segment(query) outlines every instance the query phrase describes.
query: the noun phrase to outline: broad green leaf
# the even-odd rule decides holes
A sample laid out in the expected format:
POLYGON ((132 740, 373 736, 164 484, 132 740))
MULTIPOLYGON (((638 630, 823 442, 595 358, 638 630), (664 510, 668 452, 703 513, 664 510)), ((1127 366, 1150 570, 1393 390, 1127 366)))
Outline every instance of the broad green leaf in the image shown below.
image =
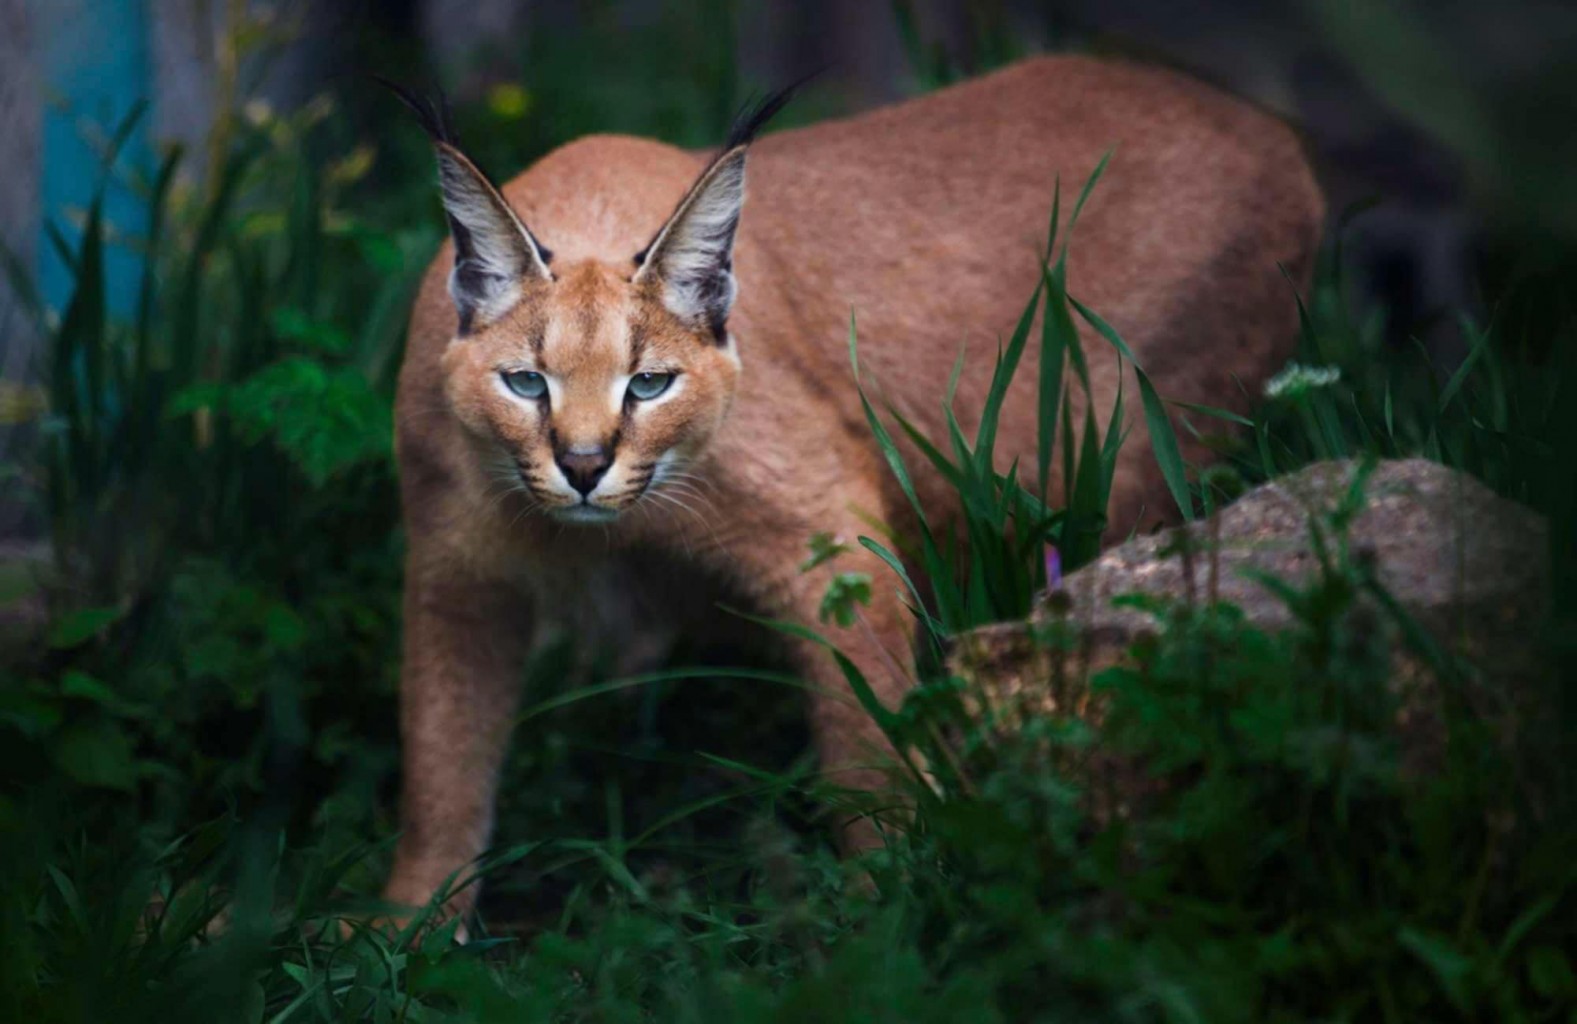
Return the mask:
POLYGON ((872 579, 868 574, 859 572, 836 573, 829 581, 818 610, 818 616, 822 622, 835 621, 840 627, 849 628, 855 624, 858 612, 857 606, 869 606, 872 594, 872 579))
POLYGON ((58 738, 55 749, 55 762, 63 772, 82 785, 120 790, 130 790, 137 778, 130 736, 110 721, 104 720, 70 727, 58 738))
POLYGON ((124 613, 123 609, 112 607, 91 607, 69 612, 51 626, 47 639, 48 644, 52 649, 60 650, 78 647, 102 633, 107 628, 121 618, 124 613))

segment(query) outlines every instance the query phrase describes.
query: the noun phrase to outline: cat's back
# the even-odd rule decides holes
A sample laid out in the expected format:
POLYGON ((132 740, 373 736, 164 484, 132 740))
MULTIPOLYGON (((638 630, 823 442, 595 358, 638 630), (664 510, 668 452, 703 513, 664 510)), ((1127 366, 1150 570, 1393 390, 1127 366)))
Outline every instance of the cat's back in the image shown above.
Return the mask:
MULTIPOLYGON (((1110 160, 1071 237, 1070 288, 1078 298, 1107 315, 1141 354, 1166 337, 1165 321, 1201 289, 1223 296, 1220 310, 1194 308, 1208 316, 1233 314, 1237 284, 1221 276, 1248 264, 1280 282, 1279 263, 1298 278, 1308 265, 1323 216, 1322 198, 1297 136, 1274 116, 1196 80, 1163 69, 1084 57, 1042 57, 896 106, 762 139, 751 156, 750 192, 739 243, 741 337, 790 331, 760 346, 805 345, 799 355, 828 363, 847 380, 845 345, 851 312, 858 318, 863 362, 900 401, 935 407, 962 344, 979 353, 959 395, 965 407, 983 392, 995 341, 1010 331, 1037 282, 1055 196, 1064 229, 1079 192, 1104 157, 1110 160)), ((1289 291, 1281 307, 1295 308, 1289 291)))

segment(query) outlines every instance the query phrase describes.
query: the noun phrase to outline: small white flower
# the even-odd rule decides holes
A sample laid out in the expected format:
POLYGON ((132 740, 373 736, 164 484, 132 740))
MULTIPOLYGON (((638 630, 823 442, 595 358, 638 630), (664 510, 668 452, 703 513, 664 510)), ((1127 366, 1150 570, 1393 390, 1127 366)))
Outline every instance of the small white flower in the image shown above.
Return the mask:
POLYGON ((1335 385, 1340 379, 1340 370, 1336 367, 1311 367, 1292 362, 1265 384, 1264 393, 1268 399, 1293 398, 1299 397, 1315 389, 1335 385))

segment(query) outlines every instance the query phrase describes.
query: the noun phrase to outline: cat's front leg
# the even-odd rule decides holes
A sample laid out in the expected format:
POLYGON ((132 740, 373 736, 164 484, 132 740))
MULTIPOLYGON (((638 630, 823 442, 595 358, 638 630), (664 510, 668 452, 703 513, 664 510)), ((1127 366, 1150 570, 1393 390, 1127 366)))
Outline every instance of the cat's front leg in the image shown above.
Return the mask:
POLYGON ((496 787, 518 704, 523 663, 531 640, 532 611, 528 596, 508 584, 471 579, 424 563, 414 549, 408 564, 404 609, 404 659, 401 682, 402 792, 400 811, 402 829, 384 899, 406 907, 421 908, 443 887, 465 886, 447 899, 438 919, 467 914, 476 903, 477 884, 465 885, 468 866, 486 849, 492 830, 496 787))
MULTIPOLYGON (((854 547, 821 566, 785 580, 767 603, 771 614, 815 630, 852 663, 884 707, 896 710, 916 678, 912 653, 914 618, 898 597, 898 582, 889 566, 863 547, 854 547), (834 618, 822 620, 823 600, 834 577, 841 573, 860 573, 871 581, 870 603, 855 607, 852 625, 840 626, 834 618)), ((835 788, 863 792, 872 798, 849 802, 891 808, 902 802, 891 793, 896 754, 879 725, 859 701, 851 683, 831 652, 823 644, 797 640, 791 649, 795 668, 813 686, 808 718, 824 780, 835 788)), ((873 817, 847 811, 840 812, 839 830, 846 854, 878 846, 881 838, 873 817)), ((835 535, 848 539, 870 531, 868 526, 856 519, 835 535)), ((865 503, 849 502, 840 507, 873 507, 869 496, 865 503)), ((782 561, 792 564, 786 552, 782 561)))

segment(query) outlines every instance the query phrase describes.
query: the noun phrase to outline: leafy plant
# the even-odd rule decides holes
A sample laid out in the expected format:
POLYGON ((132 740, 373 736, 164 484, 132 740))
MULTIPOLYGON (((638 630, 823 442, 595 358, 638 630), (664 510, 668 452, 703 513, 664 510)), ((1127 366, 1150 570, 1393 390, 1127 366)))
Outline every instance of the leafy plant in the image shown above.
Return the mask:
POLYGON ((253 809, 287 762, 325 790, 368 784, 345 764, 386 771, 393 758, 389 742, 346 742, 331 723, 391 689, 398 569, 390 403, 400 337, 399 314, 415 283, 418 255, 438 238, 433 226, 388 235, 374 231, 344 209, 344 194, 368 167, 366 160, 321 162, 310 156, 333 109, 321 101, 289 119, 262 117, 236 127, 234 147, 201 193, 180 181, 181 153, 169 152, 153 182, 129 182, 146 191, 154 217, 148 238, 110 239, 96 199, 85 214, 72 299, 58 319, 36 310, 47 343, 46 404, 37 459, 20 463, 21 482, 45 496, 55 562, 37 581, 52 613, 46 649, 26 648, 0 671, 0 726, 8 785, 0 804, 14 813, 27 793, 47 803, 83 788, 78 827, 95 831, 125 812, 105 795, 142 807, 150 837, 238 803, 253 809), (139 302, 128 319, 114 318, 104 300, 103 258, 111 244, 134 244, 144 256, 139 302), (363 684, 349 693, 335 682, 347 677, 363 684))

